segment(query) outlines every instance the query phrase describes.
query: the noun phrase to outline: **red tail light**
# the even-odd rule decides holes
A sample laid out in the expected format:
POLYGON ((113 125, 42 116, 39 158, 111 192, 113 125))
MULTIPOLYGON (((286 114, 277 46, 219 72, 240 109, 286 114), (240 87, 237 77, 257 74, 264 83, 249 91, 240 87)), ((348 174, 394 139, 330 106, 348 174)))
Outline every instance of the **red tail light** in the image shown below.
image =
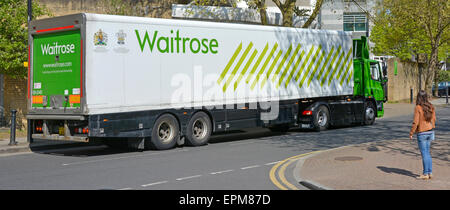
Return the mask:
POLYGON ((308 116, 312 115, 312 111, 308 110, 304 110, 306 111, 303 111, 302 115, 304 115, 308 116))
POLYGON ((75 128, 74 131, 76 134, 88 134, 89 132, 89 131, 88 127, 80 128, 82 127, 78 128, 75 128))

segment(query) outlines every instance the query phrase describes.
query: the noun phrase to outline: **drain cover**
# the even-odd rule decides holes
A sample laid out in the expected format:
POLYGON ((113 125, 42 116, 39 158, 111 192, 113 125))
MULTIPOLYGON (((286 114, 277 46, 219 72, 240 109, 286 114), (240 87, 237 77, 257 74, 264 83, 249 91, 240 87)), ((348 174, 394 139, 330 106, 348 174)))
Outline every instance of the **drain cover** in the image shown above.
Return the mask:
POLYGON ((362 157, 354 156, 344 156, 342 157, 336 157, 335 160, 340 161, 356 161, 363 160, 363 158, 362 157))

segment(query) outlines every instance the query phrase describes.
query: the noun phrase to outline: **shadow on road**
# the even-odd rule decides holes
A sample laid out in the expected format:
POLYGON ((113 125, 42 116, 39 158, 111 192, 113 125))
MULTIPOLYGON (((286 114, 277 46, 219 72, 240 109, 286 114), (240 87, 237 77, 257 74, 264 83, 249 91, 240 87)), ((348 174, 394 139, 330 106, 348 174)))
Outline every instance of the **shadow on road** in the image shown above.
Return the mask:
POLYGON ((35 153, 48 155, 61 156, 84 157, 102 156, 119 154, 123 153, 140 152, 136 150, 124 149, 111 148, 105 145, 91 145, 87 144, 81 145, 80 144, 74 145, 67 145, 54 148, 51 149, 47 148, 30 149, 35 153))
POLYGON ((415 174, 410 171, 402 169, 396 168, 392 168, 381 166, 377 166, 377 168, 386 173, 392 174, 391 173, 412 177, 414 178, 420 176, 417 174, 415 174))
MULTIPOLYGON (((217 133, 212 136, 209 142, 211 144, 217 144, 229 142, 237 142, 254 139, 260 144, 268 144, 275 147, 284 148, 295 152, 309 150, 325 150, 348 145, 352 145, 387 140, 395 140, 402 139, 409 140, 408 137, 412 119, 412 115, 406 115, 393 118, 383 118, 376 121, 374 125, 368 126, 355 126, 334 128, 320 132, 316 132, 311 130, 291 129, 288 133, 274 132, 260 128, 247 131, 238 131, 217 133)), ((48 150, 32 149, 33 152, 42 154, 79 157, 102 156, 126 153, 138 153, 144 151, 138 150, 110 148, 104 145, 92 145, 86 144, 82 145, 78 144, 68 145, 48 150)), ((438 118, 436 132, 436 140, 449 140, 450 124, 450 109, 437 109, 438 118)), ((448 160, 448 148, 443 148, 436 151, 441 159, 448 160)), ((368 150, 377 151, 379 145, 372 146, 368 150)), ((153 153, 158 151, 149 151, 153 153)), ((415 153, 410 155, 416 155, 415 153)))

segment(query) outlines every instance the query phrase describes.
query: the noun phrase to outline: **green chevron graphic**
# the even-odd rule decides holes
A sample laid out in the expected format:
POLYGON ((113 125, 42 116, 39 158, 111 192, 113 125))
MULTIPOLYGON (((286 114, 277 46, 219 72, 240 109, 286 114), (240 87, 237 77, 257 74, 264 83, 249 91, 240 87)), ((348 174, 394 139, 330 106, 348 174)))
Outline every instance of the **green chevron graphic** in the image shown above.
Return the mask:
MULTIPOLYGON (((282 74, 278 82, 277 87, 278 89, 279 87, 284 79, 284 78, 289 70, 290 70, 290 68, 300 49, 301 49, 301 45, 299 44, 298 44, 285 69, 282 73, 282 74)), ((292 71, 293 71, 296 69, 294 68, 292 71)))
POLYGON ((292 50, 292 45, 289 46, 291 47, 289 47, 287 52, 285 54, 282 60, 277 69, 272 78, 272 82, 275 82, 275 78, 276 79, 288 57, 289 57, 292 50))
POLYGON ((315 75, 318 69, 318 68, 322 62, 323 59, 325 54, 322 50, 321 52, 321 55, 311 75, 308 80, 308 87, 309 87, 311 82, 315 75))
MULTIPOLYGON (((351 70, 352 63, 350 62, 347 66, 347 68, 345 72, 345 73, 341 79, 340 84, 341 85, 342 85, 344 80, 349 72, 350 68, 351 70)), ((352 50, 350 50, 349 53, 350 55, 352 52, 352 50)))
POLYGON ((302 65, 299 72, 297 74, 295 78, 296 83, 299 79, 299 78, 305 67, 308 62, 308 61, 312 54, 314 50, 314 45, 313 45, 307 55, 307 56, 302 65))
POLYGON ((350 81, 350 80, 353 76, 354 71, 352 71, 351 70, 350 75, 347 79, 347 83, 346 84, 348 85, 350 81))
POLYGON ((263 51, 257 60, 251 71, 247 77, 246 82, 247 83, 249 83, 251 78, 257 69, 257 68, 261 62, 268 50, 269 45, 267 44, 269 43, 267 43, 263 51))
POLYGON ((239 60, 237 64, 233 70, 231 75, 228 79, 223 87, 223 92, 225 92, 229 84, 236 74, 243 62, 253 46, 253 44, 251 41, 250 43, 243 54, 239 60))
POLYGON ((294 66, 285 83, 285 84, 286 89, 291 80, 303 57, 305 53, 303 50, 302 52, 294 65, 294 66))
POLYGON ((333 71, 330 76, 328 80, 328 85, 330 85, 332 80, 333 79, 336 72, 339 67, 342 60, 345 54, 343 53, 345 53, 344 50, 341 54, 337 63, 333 70, 333 71))
POLYGON ((220 76, 217 82, 220 86, 220 84, 224 78, 229 69, 233 63, 237 56, 240 52, 242 48, 242 43, 240 43, 240 44, 236 50, 235 51, 233 55, 230 59, 228 63, 223 71, 220 76))
POLYGON ((316 61, 317 57, 321 51, 322 47, 320 44, 319 47, 316 51, 316 52, 309 65, 308 66, 308 67, 299 85, 300 89, 303 86, 304 82, 306 79, 313 65, 316 61))
POLYGON ((241 80, 245 74, 249 67, 252 62, 257 54, 258 51, 255 49, 252 54, 250 58, 247 62, 247 63, 241 73, 240 73, 238 78, 234 84, 234 90, 236 90, 241 80))
POLYGON ((284 52, 279 48, 278 43, 274 43, 269 54, 269 43, 267 43, 261 53, 254 46, 253 42, 250 42, 243 52, 243 43, 241 42, 234 52, 227 64, 221 73, 217 81, 220 86, 223 81, 222 91, 225 92, 233 82, 233 88, 235 92, 244 79, 247 84, 251 84, 250 88, 253 90, 260 81, 262 90, 266 83, 271 82, 278 89, 284 81, 285 89, 295 78, 295 82, 301 89, 306 82, 309 87, 313 80, 319 81, 322 87, 328 79, 328 86, 331 82, 334 78, 342 86, 344 82, 349 83, 353 75, 351 58, 352 50, 346 52, 342 50, 342 46, 338 46, 337 51, 333 45, 329 51, 323 50, 321 44, 317 47, 312 45, 306 56, 301 44, 293 44, 284 52))
POLYGON ((329 74, 333 68, 333 64, 334 65, 337 58, 341 50, 341 46, 339 46, 329 66, 326 73, 325 74, 324 78, 323 76, 321 83, 321 85, 322 87, 328 77, 329 74))
POLYGON ((320 71, 319 72, 318 77, 317 75, 317 80, 321 80, 319 79, 321 78, 323 73, 324 73, 325 68, 327 67, 328 63, 330 60, 333 54, 335 49, 334 50, 334 46, 332 46, 332 48, 330 52, 328 54, 324 64, 323 65, 320 71))
POLYGON ((336 75, 336 80, 338 80, 342 77, 340 77, 343 72, 344 74, 344 67, 346 66, 351 54, 351 49, 347 54, 344 60, 344 62, 340 69, 339 68, 339 72, 337 76, 336 75))
POLYGON ((256 76, 256 77, 251 86, 251 90, 253 90, 259 80, 259 79, 264 71, 266 67, 271 59, 271 58, 275 52, 278 47, 278 43, 275 43, 275 44, 272 49, 265 61, 262 67, 256 76))
POLYGON ((280 49, 277 55, 271 65, 266 74, 266 79, 261 81, 261 90, 265 85, 266 83, 269 79, 269 77, 278 61, 282 54, 282 50, 280 49))

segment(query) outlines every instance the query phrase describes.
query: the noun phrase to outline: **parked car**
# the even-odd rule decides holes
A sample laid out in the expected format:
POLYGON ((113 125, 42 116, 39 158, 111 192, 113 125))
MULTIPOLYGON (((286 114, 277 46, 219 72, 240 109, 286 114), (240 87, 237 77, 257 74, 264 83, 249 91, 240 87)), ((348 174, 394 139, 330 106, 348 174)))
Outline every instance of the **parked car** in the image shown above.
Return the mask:
MULTIPOLYGON (((449 94, 450 94, 450 81, 446 82, 440 82, 438 85, 438 97, 445 97, 446 95, 446 89, 448 89, 449 90, 449 94)), ((433 89, 433 94, 435 89, 435 88, 433 85, 432 91, 433 89)))

